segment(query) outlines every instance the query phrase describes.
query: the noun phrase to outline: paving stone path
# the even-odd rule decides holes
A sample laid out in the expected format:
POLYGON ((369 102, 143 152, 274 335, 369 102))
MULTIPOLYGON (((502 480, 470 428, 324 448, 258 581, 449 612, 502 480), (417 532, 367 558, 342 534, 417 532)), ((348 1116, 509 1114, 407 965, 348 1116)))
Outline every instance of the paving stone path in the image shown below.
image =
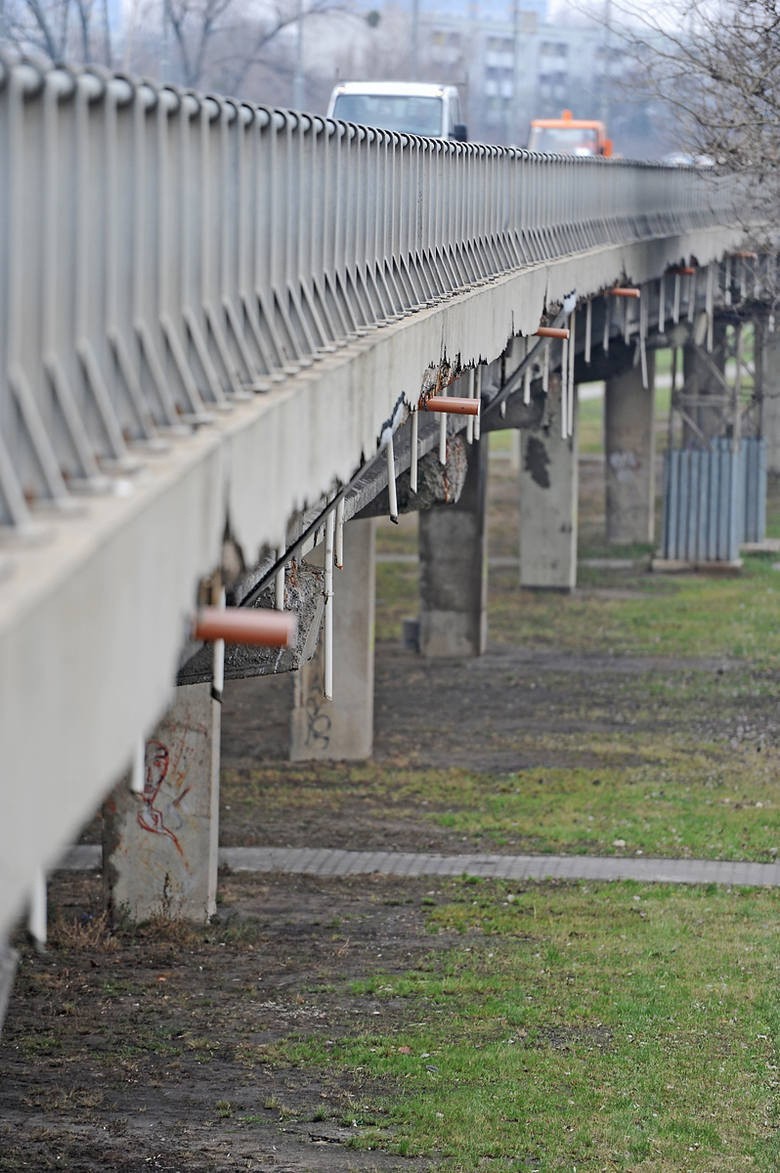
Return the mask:
MULTIPOLYGON (((374 873, 392 876, 470 876, 511 879, 555 879, 603 881, 630 880, 646 882, 780 887, 780 862, 765 864, 734 861, 682 860, 642 857, 631 858, 579 856, 472 854, 447 855, 380 851, 352 851, 324 848, 232 847, 219 850, 219 864, 234 871, 305 874, 331 877, 374 873)), ((101 865, 101 850, 98 846, 80 845, 68 850, 59 867, 69 870, 97 870, 101 865)))

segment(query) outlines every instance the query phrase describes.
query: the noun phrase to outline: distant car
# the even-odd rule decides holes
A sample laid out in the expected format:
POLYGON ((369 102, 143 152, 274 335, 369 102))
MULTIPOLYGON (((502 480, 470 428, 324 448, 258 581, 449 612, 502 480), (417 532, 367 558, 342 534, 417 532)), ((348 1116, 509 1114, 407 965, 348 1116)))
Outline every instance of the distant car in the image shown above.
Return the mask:
POLYGON ((531 121, 528 145, 530 151, 540 153, 554 153, 578 156, 593 156, 609 158, 613 155, 613 143, 607 136, 604 123, 596 119, 575 119, 570 109, 564 109, 559 118, 538 118, 531 121))
POLYGON ((378 128, 424 136, 446 138, 463 142, 467 141, 467 127, 462 121, 459 93, 455 86, 432 83, 408 83, 397 81, 350 81, 337 84, 332 91, 327 110, 328 117, 378 128))

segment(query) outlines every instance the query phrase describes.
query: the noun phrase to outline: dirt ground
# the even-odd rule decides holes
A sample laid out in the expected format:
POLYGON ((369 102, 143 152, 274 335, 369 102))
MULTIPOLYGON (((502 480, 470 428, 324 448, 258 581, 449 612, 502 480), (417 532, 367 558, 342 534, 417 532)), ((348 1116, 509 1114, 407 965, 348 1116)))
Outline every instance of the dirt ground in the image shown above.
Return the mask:
MULTIPOLYGON (((404 1006, 356 998, 347 989, 352 978, 403 971, 417 959, 453 945, 447 936, 430 937, 424 929, 426 902, 447 885, 432 880, 221 875, 221 917, 206 934, 171 927, 106 938, 98 877, 57 874, 51 883, 52 946, 41 956, 20 938, 22 958, 0 1046, 0 1170, 167 1171, 425 1169, 428 1161, 349 1151, 344 1142, 371 1119, 364 1110, 369 1088, 331 1073, 320 1083, 302 1069, 270 1066, 265 1048, 293 1032, 331 1040, 376 1016, 385 1033, 404 1006)), ((583 728, 581 762, 587 758, 587 734, 632 722, 638 703, 634 683, 639 663, 599 658, 573 663, 503 647, 453 673, 450 665, 426 665, 394 645, 378 648, 376 757, 397 760, 400 739, 416 765, 445 763, 507 769, 551 758, 550 743, 534 748, 534 737, 517 740, 518 723, 552 722, 563 732, 583 728), (432 730, 423 699, 434 695, 457 718, 432 730), (581 714, 583 693, 593 701, 590 722, 581 714), (463 720, 462 692, 468 695, 470 720, 463 720)), ((356 810, 325 802, 311 826, 284 808, 223 815, 223 842, 450 851, 488 848, 364 802, 356 810)), ((225 761, 236 767, 258 759, 255 723, 274 708, 281 723, 283 689, 251 681, 235 687, 225 713, 225 761)), ((657 717, 670 728, 681 718, 668 709, 657 717)), ((271 735, 263 752, 271 761, 278 746, 271 735)))
MULTIPOLYGON (((272 1065, 268 1048, 293 1032, 327 1041, 375 1020, 387 1034, 405 1010, 391 1001, 367 1002, 349 991, 350 979, 406 970, 415 960, 452 946, 446 935, 430 937, 423 926, 431 892, 444 892, 446 880, 220 875, 220 916, 206 932, 171 924, 111 935, 103 919, 99 876, 58 873, 50 882, 51 944, 40 956, 19 933, 21 961, 0 1043, 0 1170, 136 1173, 146 1169, 185 1173, 232 1171, 427 1169, 429 1161, 351 1151, 344 1143, 372 1121, 366 1102, 379 1088, 328 1071, 318 1082, 304 1069, 272 1065)), ((693 666, 595 656, 574 659, 503 643, 478 661, 425 663, 397 642, 377 647, 375 760, 505 771, 540 762, 565 765, 575 751, 536 731, 583 734, 576 761, 587 764, 593 735, 650 723, 660 738, 684 720, 707 736, 716 717, 704 707, 680 711, 648 701, 646 674, 684 672, 693 666)), ((365 800, 345 810, 342 803, 325 804, 309 824, 292 807, 222 809, 222 843, 460 851, 487 847, 365 800)), ((237 682, 226 689, 222 763, 237 771, 285 757, 288 679, 237 682)), ((716 714, 721 737, 744 725, 745 715, 737 709, 716 714)), ((769 708, 750 717, 776 732, 777 714, 769 708)), ((696 663, 695 668, 723 672, 724 665, 696 663)))
MULTIPOLYGON (((0 1049, 0 1170, 142 1171, 315 1170, 425 1168, 427 1163, 349 1151, 344 1143, 365 1119, 366 1086, 332 1076, 320 1083, 301 1069, 272 1067, 264 1059, 265 1047, 294 1030, 330 1039, 354 1027, 355 1012, 381 1015, 384 1030, 394 1010, 383 1002, 372 1007, 339 991, 350 978, 407 966, 417 954, 433 949, 423 930, 420 902, 427 885, 368 880, 320 880, 298 877, 222 879, 222 897, 231 917, 207 935, 159 932, 135 940, 55 945, 41 958, 25 948, 0 1049)), ((60 876, 53 896, 64 912, 94 910, 100 898, 96 879, 60 876)))

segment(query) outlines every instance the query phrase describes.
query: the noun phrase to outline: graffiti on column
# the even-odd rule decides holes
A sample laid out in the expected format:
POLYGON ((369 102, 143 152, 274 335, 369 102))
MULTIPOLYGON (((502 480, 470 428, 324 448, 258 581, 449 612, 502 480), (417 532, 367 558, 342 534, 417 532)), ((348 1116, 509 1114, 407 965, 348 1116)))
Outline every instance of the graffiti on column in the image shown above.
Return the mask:
POLYGON ((321 676, 317 673, 312 675, 311 682, 305 702, 305 710, 307 723, 306 740, 306 745, 323 751, 329 748, 332 720, 324 706, 328 702, 323 702, 323 684, 321 676))
POLYGON ((629 451, 614 451, 609 454, 608 460, 610 469, 619 482, 629 482, 635 479, 635 475, 641 467, 636 452, 628 450, 629 451))
POLYGON ((145 754, 145 772, 142 805, 137 814, 137 823, 143 830, 166 837, 172 842, 179 854, 183 857, 184 853, 176 833, 184 823, 178 807, 190 788, 188 787, 171 799, 168 789, 165 785, 170 765, 170 750, 164 743, 156 739, 151 739, 146 743, 145 754))

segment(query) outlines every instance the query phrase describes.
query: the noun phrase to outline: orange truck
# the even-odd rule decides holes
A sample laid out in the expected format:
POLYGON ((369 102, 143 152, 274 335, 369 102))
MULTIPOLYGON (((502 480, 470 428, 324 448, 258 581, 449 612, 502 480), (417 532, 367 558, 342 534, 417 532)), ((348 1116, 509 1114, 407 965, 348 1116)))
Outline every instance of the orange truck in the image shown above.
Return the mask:
POLYGON ((611 157, 613 148, 611 140, 607 138, 605 126, 602 121, 587 119, 575 119, 571 110, 563 110, 560 118, 542 118, 531 120, 528 150, 535 152, 568 154, 573 155, 611 157))

